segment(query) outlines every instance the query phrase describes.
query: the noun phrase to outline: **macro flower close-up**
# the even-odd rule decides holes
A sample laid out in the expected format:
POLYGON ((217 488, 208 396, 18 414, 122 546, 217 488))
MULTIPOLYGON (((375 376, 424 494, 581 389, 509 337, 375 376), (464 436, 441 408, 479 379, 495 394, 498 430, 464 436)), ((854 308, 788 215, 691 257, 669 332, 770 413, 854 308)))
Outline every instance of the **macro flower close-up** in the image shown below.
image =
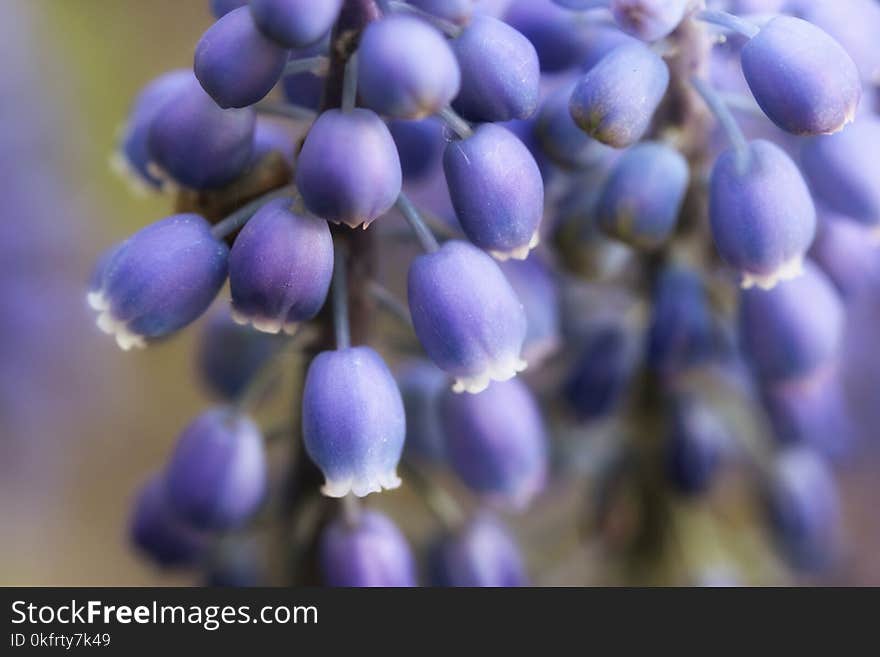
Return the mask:
POLYGON ((3 210, 0 230, 0 500, 6 537, 0 544, 0 583, 7 586, 260 587, 807 587, 880 585, 880 43, 880 0, 6 0, 0 24, 3 210))

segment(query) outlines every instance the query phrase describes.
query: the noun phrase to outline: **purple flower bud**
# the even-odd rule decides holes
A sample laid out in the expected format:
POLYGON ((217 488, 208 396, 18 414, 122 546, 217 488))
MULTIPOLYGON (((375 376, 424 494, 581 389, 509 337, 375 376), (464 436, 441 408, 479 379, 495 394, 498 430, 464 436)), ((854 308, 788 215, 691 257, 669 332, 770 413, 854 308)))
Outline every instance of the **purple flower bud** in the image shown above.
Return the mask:
POLYGON ((595 420, 606 416, 615 411, 622 401, 634 374, 637 363, 638 350, 635 342, 626 330, 619 326, 609 325, 592 330, 586 337, 581 353, 575 363, 565 387, 565 395, 576 416, 582 420, 595 420))
POLYGON ((608 158, 613 149, 585 134, 574 121, 569 110, 569 103, 574 87, 573 83, 556 90, 546 98, 536 118, 535 131, 542 150, 553 162, 562 167, 572 169, 586 169, 601 163, 608 158))
POLYGON ((401 165, 394 141, 384 122, 371 110, 355 109, 349 112, 330 110, 321 114, 310 129, 301 150, 296 175, 296 182, 307 208, 313 213, 333 223, 344 223, 354 228, 363 223, 364 228, 391 208, 400 194, 402 182, 401 165))
POLYGON ((163 567, 187 566, 192 564, 201 558, 208 545, 207 537, 180 521, 169 507, 162 477, 154 476, 139 491, 133 510, 130 525, 131 540, 137 548, 163 567))
POLYGON ((811 247, 810 256, 830 278, 844 298, 853 298, 870 289, 880 280, 880 240, 875 232, 861 224, 839 216, 824 212, 820 221, 816 239, 811 247))
POLYGON ((845 130, 834 135, 814 137, 805 141, 801 153, 801 160, 804 172, 817 199, 831 210, 870 225, 880 225, 880 169, 875 165, 880 142, 880 120, 866 115, 845 130))
POLYGON ((223 16, 237 8, 246 6, 249 0, 210 0, 211 11, 217 19, 222 18, 223 16))
POLYGON ((323 306, 327 296, 333 271, 333 243, 328 224, 322 219, 292 212, 290 199, 278 199, 266 203, 248 222, 237 237, 229 255, 229 270, 233 317, 237 323, 251 324, 259 330, 269 333, 295 333, 298 324, 313 318, 323 306))
POLYGON ((540 171, 533 157, 521 140, 507 130, 493 124, 485 124, 478 127, 470 138, 450 142, 446 148, 443 160, 444 170, 452 202, 461 227, 471 242, 501 260, 511 258, 523 260, 539 241, 538 229, 543 215, 544 203, 544 187, 540 171))
POLYGON ((529 40, 515 29, 504 23, 488 16, 477 15, 452 43, 460 67, 461 77, 460 93, 453 103, 453 108, 468 120, 483 122, 494 122, 528 118, 538 109, 540 73, 537 53, 529 40))
POLYGON ((414 121, 400 120, 390 121, 388 126, 396 145, 400 159, 404 181, 411 182, 424 178, 435 170, 439 165, 444 144, 443 127, 439 121, 432 119, 423 119, 414 121))
POLYGON ((797 135, 817 135, 837 132, 854 119, 861 95, 861 81, 855 64, 840 44, 818 27, 801 19, 789 16, 777 16, 771 20, 742 48, 741 55, 743 73, 756 100, 766 115, 783 130, 797 135))
POLYGON ((833 366, 804 379, 767 386, 762 389, 762 399, 777 442, 784 445, 798 444, 811 446, 827 457, 840 457, 851 448, 854 435, 854 429, 843 384, 838 368, 833 366))
POLYGON ((296 159, 296 141, 287 128, 276 122, 260 117, 257 121, 255 126, 252 161, 256 163, 271 152, 279 153, 292 169, 296 159))
POLYGON ((320 541, 320 563, 325 583, 330 586, 351 587, 416 587, 416 567, 410 548, 405 538, 391 520, 383 514, 370 510, 361 512, 352 526, 343 519, 338 519, 326 527, 320 541))
POLYGON ((470 20, 475 0, 409 0, 409 4, 435 16, 459 25, 464 25, 470 20))
POLYGON ((153 120, 164 104, 186 86, 192 78, 192 72, 187 69, 178 69, 164 73, 149 83, 140 93, 135 101, 125 126, 119 152, 112 162, 122 173, 129 174, 140 190, 144 185, 154 188, 159 188, 162 181, 149 171, 150 157, 148 146, 148 137, 153 120))
POLYGON ((338 17, 342 4, 342 0, 250 0, 250 9, 254 22, 265 35, 286 48, 302 48, 318 41, 329 32, 338 17))
POLYGON ((342 497, 350 493, 360 497, 387 489, 397 488, 401 482, 396 472, 404 444, 406 425, 403 403, 399 389, 383 360, 375 351, 367 347, 356 347, 341 350, 321 352, 312 362, 307 373, 303 397, 303 435, 307 452, 324 474, 326 480, 322 493, 331 497, 342 497))
POLYGON ((429 357, 440 368, 456 378, 454 390, 475 393, 484 390, 491 381, 503 381, 511 378, 527 366, 520 356, 527 329, 526 318, 522 305, 497 264, 486 254, 470 244, 460 241, 448 241, 436 252, 421 255, 412 262, 408 276, 408 301, 416 334, 429 357))
POLYGON ((770 519, 778 540, 786 555, 796 567, 807 570, 815 570, 827 567, 834 558, 839 545, 840 515, 840 506, 837 488, 832 475, 823 461, 807 448, 797 447, 785 450, 777 458, 769 488, 769 503, 770 519))
POLYGON ((626 32, 635 36, 644 41, 656 41, 670 34, 681 22, 690 0, 611 0, 610 9, 618 26, 626 32))
POLYGON ((688 494, 699 494, 707 491, 721 466, 724 454, 731 442, 729 432, 720 419, 710 408, 693 400, 678 400, 672 412, 671 425, 666 447, 666 462, 667 472, 671 482, 680 492, 688 494))
POLYGON ((675 376, 693 367, 703 364, 713 355, 716 345, 716 333, 706 289, 698 274, 694 271, 680 267, 668 267, 661 272, 654 287, 651 322, 648 334, 646 359, 651 368, 667 379, 675 376))
POLYGON ((250 109, 222 110, 202 88, 193 76, 187 85, 175 93, 156 114, 149 131, 148 146, 152 162, 157 169, 180 185, 196 189, 221 187, 241 175, 251 162, 255 117, 254 111, 250 109))
POLYGON ((581 25, 572 17, 571 12, 561 8, 549 0, 513 0, 504 17, 504 21, 523 34, 533 45, 539 58, 541 71, 547 73, 556 73, 579 65, 588 46, 589 38, 581 29, 581 25))
POLYGON ((194 321, 206 310, 221 288, 226 278, 228 249, 225 244, 214 237, 209 224, 201 217, 192 213, 172 216, 145 227, 107 253, 96 268, 88 296, 89 305, 98 313, 97 325, 103 332, 114 335, 120 348, 143 347, 148 339, 164 337, 194 321))
POLYGON ((446 438, 446 447, 451 467, 467 486, 490 501, 519 510, 526 508, 537 494, 543 490, 547 478, 548 460, 548 443, 540 409, 529 388, 519 378, 508 381, 494 383, 479 394, 461 395, 447 390, 442 401, 442 420, 446 438))
POLYGON ((641 43, 618 46, 596 64, 577 84, 571 96, 569 108, 573 119, 587 134, 601 142, 616 148, 625 148, 640 140, 647 130, 656 109, 666 92, 669 81, 669 70, 662 58, 641 43))
POLYGON ((481 514, 452 534, 440 538, 431 548, 430 561, 431 582, 433 586, 452 587, 518 587, 527 586, 528 582, 523 558, 515 541, 495 517, 481 514))
POLYGON ((757 140, 749 143, 747 153, 742 157, 732 146, 720 155, 713 168, 710 185, 710 220, 715 245, 723 260, 741 273, 743 287, 748 288, 754 285, 767 289, 772 288, 777 282, 794 278, 800 274, 804 256, 813 240, 816 226, 816 212, 808 188, 797 166, 781 148, 766 140, 757 140))
POLYGON ((169 503, 178 515, 196 528, 223 530, 239 526, 254 514, 264 499, 267 487, 267 459, 262 437, 258 428, 251 420, 229 407, 216 407, 201 414, 185 428, 179 439, 167 467, 165 481, 169 503))
POLYGON ((534 366, 539 364, 555 352, 562 344, 561 318, 562 314, 559 284, 554 273, 536 253, 524 261, 509 260, 501 264, 501 268, 523 306, 527 322, 526 336, 523 348, 523 358, 534 366))
POLYGON ((441 461, 445 454, 445 437, 442 430, 440 415, 440 401, 443 393, 448 387, 448 379, 446 374, 429 361, 419 359, 407 363, 398 374, 397 379, 404 403, 407 426, 405 448, 407 453, 431 461, 441 461))
POLYGON ((242 326, 233 321, 227 307, 212 314, 206 321, 201 333, 197 356, 197 368, 202 380, 212 393, 223 399, 231 401, 239 397, 247 385, 283 344, 278 338, 256 331, 250 327, 242 326))
POLYGON ((806 378, 832 363, 839 350, 844 324, 844 316, 841 301, 829 280, 819 269, 810 263, 806 263, 803 276, 780 284, 771 290, 752 289, 743 291, 741 297, 739 325, 743 351, 759 379, 765 382, 774 382, 806 378))
POLYGON ((288 58, 288 52, 263 35, 257 28, 248 9, 241 7, 230 12, 221 18, 204 33, 196 47, 194 61, 195 74, 205 91, 223 108, 242 108, 253 104, 265 97, 279 80, 288 58))
POLYGON ((433 115, 452 101, 459 92, 461 76, 455 55, 443 35, 435 28, 421 19, 405 15, 393 15, 371 23, 363 33, 358 50, 358 89, 364 104, 379 113, 396 118, 418 119, 433 115))
POLYGON ((597 205, 598 221, 606 233, 634 247, 644 249, 654 249, 666 242, 675 228, 689 181, 689 168, 686 160, 677 150, 659 143, 647 142, 634 146, 621 156, 604 185, 597 205))

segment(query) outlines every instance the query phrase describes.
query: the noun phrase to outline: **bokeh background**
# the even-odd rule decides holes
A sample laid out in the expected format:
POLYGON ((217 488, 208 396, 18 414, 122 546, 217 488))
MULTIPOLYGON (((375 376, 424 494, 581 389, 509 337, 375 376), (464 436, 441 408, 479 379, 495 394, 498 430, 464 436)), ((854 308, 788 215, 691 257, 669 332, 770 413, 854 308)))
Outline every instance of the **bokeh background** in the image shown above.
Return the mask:
MULTIPOLYGON (((4 0, 0 28, 0 266, 0 585, 128 585, 186 583, 189 579, 159 572, 133 554, 127 545, 125 531, 132 494, 166 456, 177 432, 206 402, 193 371, 194 330, 145 351, 122 352, 94 327, 83 297, 92 262, 102 250, 147 223, 168 213, 169 200, 134 196, 108 165, 117 129, 142 84, 166 69, 190 65, 194 44, 211 21, 206 0, 4 0)), ((856 348, 848 374, 858 392, 861 434, 857 447, 837 464, 846 514, 847 549, 840 566, 817 581, 823 583, 880 585, 880 350, 880 293, 879 289, 850 310, 856 348)), ((555 563, 556 574, 540 581, 566 584, 568 569, 591 571, 590 550, 583 550, 572 563, 555 563)), ((521 536, 541 532, 520 526, 521 536)))

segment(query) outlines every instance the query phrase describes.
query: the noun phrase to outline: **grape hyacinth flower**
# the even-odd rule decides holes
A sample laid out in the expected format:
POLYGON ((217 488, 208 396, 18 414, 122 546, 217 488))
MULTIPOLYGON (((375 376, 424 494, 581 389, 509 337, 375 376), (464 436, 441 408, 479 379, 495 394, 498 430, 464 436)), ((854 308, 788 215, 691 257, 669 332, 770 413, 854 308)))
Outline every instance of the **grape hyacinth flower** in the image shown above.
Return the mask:
POLYGON ((871 226, 880 226, 880 172, 876 164, 877 153, 880 148, 880 120, 868 115, 861 117, 845 130, 834 135, 813 137, 806 140, 801 151, 801 161, 804 172, 815 196, 823 205, 836 212, 871 226))
POLYGON ((431 118, 419 120, 395 120, 389 122, 388 127, 393 138, 399 154, 404 182, 420 181, 425 178, 437 168, 439 168, 444 144, 442 124, 437 120, 431 118))
POLYGON ((241 7, 226 14, 207 30, 197 45, 194 60, 195 75, 205 90, 221 108, 243 108, 255 103, 267 95, 279 80, 288 59, 289 53, 261 33, 257 28, 247 7, 241 7))
POLYGON ((801 135, 830 134, 841 130, 854 119, 861 95, 861 80, 855 64, 842 46, 820 28, 806 21, 790 16, 779 15, 768 22, 746 43, 741 52, 742 69, 748 85, 762 110, 776 125, 790 133, 801 135))
POLYGON ((766 140, 755 140, 747 144, 744 152, 734 145, 719 156, 712 170, 710 185, 710 218, 713 237, 717 250, 724 261, 742 274, 742 285, 746 288, 756 285, 764 289, 773 288, 778 282, 797 277, 802 270, 804 256, 812 243, 816 227, 816 211, 806 183, 796 165, 781 148, 766 140))
POLYGON ((834 287, 824 274, 813 263, 806 263, 803 276, 780 284, 771 290, 751 289, 743 291, 740 304, 739 327, 743 351, 758 378, 764 382, 776 382, 807 378, 832 364, 839 350, 844 326, 844 313, 841 301, 834 287))
POLYGON ((867 227, 859 222, 823 211, 816 239, 811 247, 810 256, 822 269, 835 285, 843 297, 848 300, 854 298, 872 289, 880 280, 880 241, 874 227, 867 227))
POLYGON ((807 570, 820 570, 830 565, 836 555, 840 534, 840 503, 837 489, 832 474, 822 460, 807 447, 793 447, 785 450, 777 457, 768 493, 770 519, 777 538, 793 564, 799 568, 807 570))
POLYGON ((523 260, 539 241, 539 229, 544 207, 544 189, 541 173, 533 157, 521 140, 504 128, 491 124, 485 124, 478 127, 469 138, 449 142, 444 153, 443 166, 452 202, 460 225, 470 241, 500 260, 511 258, 523 260))
POLYGON ((441 537, 431 548, 429 558, 429 567, 432 585, 446 587, 522 587, 528 584, 524 561, 517 544, 499 521, 483 512, 473 518, 463 527, 441 537))
POLYGON ((190 565, 202 558, 208 546, 207 536, 189 526, 178 518, 168 504, 163 478, 156 474, 140 489, 135 502, 129 528, 130 537, 134 545, 161 566, 169 568, 190 565))
POLYGON ((618 46, 596 64, 577 84, 570 99, 570 111, 573 119, 588 135, 607 145, 617 148, 625 148, 640 140, 647 130, 654 113, 669 85, 669 70, 662 58, 641 43, 618 46))
POLYGON ((324 474, 326 481, 321 492, 330 497, 342 497, 350 493, 360 497, 386 489, 395 489, 402 483, 396 472, 403 448, 406 430, 404 407, 399 389, 383 360, 375 351, 367 347, 354 347, 319 353, 310 364, 305 383, 302 406, 303 437, 307 452, 324 474))
POLYGON ((252 159, 254 164, 258 163, 261 159, 273 152, 279 154, 292 169, 296 159, 296 143, 289 130, 277 122, 269 120, 263 117, 258 117, 255 126, 252 159))
POLYGON ((342 7, 342 0, 250 0, 250 10, 254 21, 262 33, 285 48, 302 48, 317 42, 330 31, 342 7))
POLYGON ((344 519, 338 519, 325 528, 320 540, 319 559, 325 583, 330 586, 353 587, 416 587, 416 571, 414 559, 407 541, 400 531, 388 517, 375 511, 361 511, 351 523, 344 519))
POLYGON ((598 221, 605 232, 631 246, 642 249, 654 249, 666 242, 675 228, 689 181, 689 171, 687 161, 676 149, 659 143, 647 142, 634 146, 621 156, 604 185, 597 205, 598 221))
POLYGON ((586 23, 582 28, 585 33, 585 50, 580 65, 583 72, 589 71, 603 58, 613 50, 619 46, 637 43, 637 39, 624 32, 612 23, 602 22, 597 22, 586 23))
POLYGON ((667 439, 666 454, 667 472, 671 482, 680 492, 687 494, 699 494, 708 490, 722 464, 722 460, 730 442, 730 435, 719 417, 707 406, 694 400, 678 400, 673 410, 670 433, 667 439))
POLYGON ((696 271, 682 266, 669 266, 660 272, 653 291, 653 304, 645 357, 648 365, 667 380, 694 367, 702 365, 711 358, 716 346, 716 332, 706 288, 696 271))
POLYGON ((529 118, 538 107, 540 73, 537 53, 529 40, 510 25, 485 15, 476 15, 471 21, 451 43, 460 67, 461 77, 460 91, 453 104, 453 108, 468 120, 482 122, 496 122, 529 118))
POLYGON ((454 391, 476 393, 486 389, 490 381, 502 381, 512 378, 527 366, 520 357, 527 329, 526 317, 521 303, 500 269, 490 256, 468 243, 453 240, 445 243, 439 250, 418 256, 410 266, 408 277, 408 301, 416 334, 427 354, 435 364, 455 378, 454 391))
POLYGON ((546 73, 557 73, 580 65, 589 43, 589 35, 585 35, 577 21, 572 20, 571 13, 560 7, 551 0, 515 0, 509 4, 503 20, 526 37, 533 45, 539 59, 541 72, 546 73))
POLYGON ((330 285, 333 269, 333 243, 328 225, 324 220, 291 211, 291 199, 277 199, 264 204, 248 222, 237 237, 229 255, 229 272, 233 319, 240 324, 251 324, 258 330, 270 333, 284 332, 292 336, 300 323, 312 319, 324 305, 330 285))
POLYGON ((326 220, 335 223, 344 223, 353 228, 362 225, 366 229, 371 222, 391 208, 400 194, 402 183, 401 165, 394 141, 384 122, 372 110, 354 109, 350 111, 330 110, 322 113, 311 127, 301 150, 296 175, 296 184, 309 211, 326 220))
POLYGON ((196 189, 205 189, 221 187, 241 175, 251 162, 255 121, 255 112, 251 109, 221 109, 203 89, 194 76, 164 104, 152 121, 148 137, 148 145, 151 161, 155 168, 154 174, 165 182, 172 181, 180 186, 196 189))
POLYGON ((534 366, 539 365, 557 351, 563 343, 562 330, 562 304, 560 287, 554 273, 538 254, 534 254, 525 261, 511 260, 501 263, 501 268, 523 306, 526 315, 527 329, 523 349, 523 358, 534 366))
POLYGON ((267 489, 268 467, 263 438, 257 426, 248 418, 231 407, 216 407, 203 413, 185 428, 179 439, 166 470, 165 481, 169 504, 179 516, 194 527, 207 530, 224 530, 240 526, 254 514, 264 499, 267 489))
POLYGON ((575 123, 569 110, 569 100, 574 88, 574 82, 554 91, 544 101, 535 120, 535 132, 542 151, 556 164, 564 168, 573 169, 585 169, 601 164, 609 159, 614 150, 584 133, 575 123))
POLYGON ((406 363, 397 375, 397 379, 404 405, 407 425, 405 447, 405 453, 430 461, 442 461, 445 453, 445 438, 442 431, 440 413, 440 403, 443 393, 448 387, 448 379, 445 373, 429 361, 420 359, 406 363))
POLYGON ((227 307, 213 313, 207 319, 200 335, 197 357, 197 368, 201 379, 209 390, 221 399, 232 401, 240 397, 254 377, 278 351, 283 343, 274 336, 259 332, 248 326, 243 326, 234 322, 227 307))
POLYGON ((225 244, 214 236, 207 221, 194 213, 172 216, 145 227, 105 254, 96 268, 88 296, 88 303, 98 314, 97 324, 102 331, 115 337, 118 345, 124 350, 145 346, 147 340, 164 337, 184 327, 199 317, 213 301, 226 279, 228 250, 225 244))
POLYGON ((617 25, 624 31, 644 41, 655 41, 667 36, 677 27, 682 20, 690 0, 610 0, 610 9, 617 25))
POLYGON ((177 69, 165 73, 150 82, 140 93, 134 103, 128 119, 124 127, 118 153, 114 157, 112 162, 115 169, 127 175, 135 184, 135 188, 139 191, 145 188, 161 188, 162 181, 151 173, 149 164, 151 160, 148 145, 148 139, 153 120, 164 104, 180 90, 184 89, 186 85, 192 78, 192 72, 187 69, 177 69))
POLYGON ((478 394, 463 395, 447 390, 442 401, 442 420, 446 438, 446 450, 451 468, 468 487, 491 502, 518 510, 524 510, 544 488, 548 467, 548 444, 540 409, 529 388, 519 378, 507 381, 494 383, 478 394))
POLYGON ((595 328, 586 336, 580 355, 575 361, 564 388, 564 393, 568 403, 578 418, 585 421, 599 419, 607 416, 622 402, 637 365, 638 351, 630 334, 624 327, 612 324, 595 328))
POLYGON ((421 19, 404 15, 391 15, 370 24, 362 35, 358 51, 358 89, 364 105, 381 114, 400 119, 420 119, 434 114, 447 105, 458 95, 462 77, 455 55, 441 32, 421 19))

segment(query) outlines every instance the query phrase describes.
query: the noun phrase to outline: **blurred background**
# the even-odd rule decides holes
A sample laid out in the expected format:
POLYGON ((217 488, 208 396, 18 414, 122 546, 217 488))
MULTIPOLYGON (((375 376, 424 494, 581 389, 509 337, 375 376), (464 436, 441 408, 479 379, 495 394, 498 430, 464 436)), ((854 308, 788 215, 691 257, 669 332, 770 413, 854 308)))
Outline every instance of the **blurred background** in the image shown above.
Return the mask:
MULTIPOLYGON (((146 198, 135 196, 108 166, 117 130, 139 88, 166 69, 190 65, 195 42, 212 21, 205 0, 154 0, 150 2, 95 0, 3 0, 4 18, 0 23, 0 193, 0 504, 0 585, 132 585, 184 583, 189 579, 160 572, 131 552, 125 535, 131 500, 138 487, 166 457, 177 433, 207 402, 193 372, 194 329, 151 349, 124 353, 96 329, 85 303, 85 286, 97 254, 143 225, 168 213, 170 202, 161 196, 146 198)), ((809 582, 880 585, 880 348, 876 343, 880 298, 879 291, 850 310, 855 355, 847 370, 858 398, 860 436, 857 447, 837 464, 845 511, 846 549, 839 566, 809 582)), ((553 566, 538 582, 554 584, 602 580, 600 563, 589 548, 557 558, 539 548, 529 561, 553 566)), ((525 544, 553 519, 568 518, 570 497, 559 496, 542 503, 543 520, 517 523, 525 544)))

